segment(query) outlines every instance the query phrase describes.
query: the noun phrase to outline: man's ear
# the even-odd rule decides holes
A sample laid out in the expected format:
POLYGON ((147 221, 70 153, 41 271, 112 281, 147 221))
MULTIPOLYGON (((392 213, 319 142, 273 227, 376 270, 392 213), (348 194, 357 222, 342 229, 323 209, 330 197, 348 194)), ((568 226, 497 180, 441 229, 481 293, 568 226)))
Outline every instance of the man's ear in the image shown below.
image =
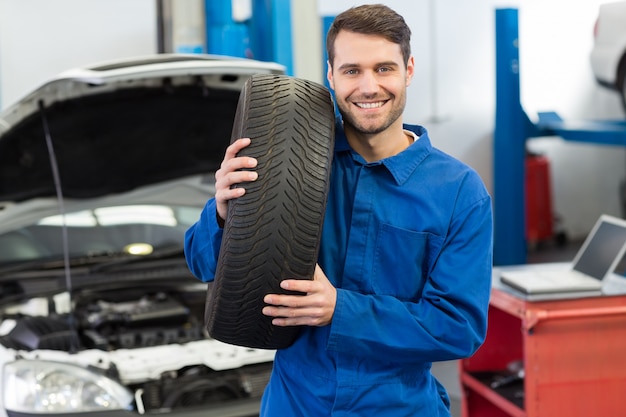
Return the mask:
POLYGON ((334 90, 334 85, 332 73, 332 67, 329 61, 327 61, 327 69, 328 67, 327 75, 327 79, 331 88, 334 90))
POLYGON ((415 68, 414 57, 412 54, 408 59, 407 64, 406 84, 407 88, 409 86, 414 75, 415 68))

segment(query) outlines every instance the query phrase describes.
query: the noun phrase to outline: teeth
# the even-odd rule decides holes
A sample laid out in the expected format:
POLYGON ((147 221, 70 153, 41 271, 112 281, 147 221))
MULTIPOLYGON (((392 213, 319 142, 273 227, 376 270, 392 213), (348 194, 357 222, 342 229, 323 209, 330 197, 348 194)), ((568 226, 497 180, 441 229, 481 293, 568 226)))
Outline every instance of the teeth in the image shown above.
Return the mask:
POLYGON ((383 107, 381 106, 385 103, 383 102, 377 102, 373 103, 356 103, 357 106, 361 108, 367 109, 376 108, 383 107))

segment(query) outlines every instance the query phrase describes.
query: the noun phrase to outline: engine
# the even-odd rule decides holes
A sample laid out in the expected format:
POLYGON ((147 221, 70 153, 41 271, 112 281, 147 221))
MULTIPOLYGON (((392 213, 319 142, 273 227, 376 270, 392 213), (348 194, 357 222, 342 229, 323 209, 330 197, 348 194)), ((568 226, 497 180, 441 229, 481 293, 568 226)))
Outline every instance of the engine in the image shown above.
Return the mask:
POLYGON ((94 348, 105 350, 112 350, 122 348, 136 348, 183 342, 203 339, 202 320, 191 313, 192 309, 184 305, 170 294, 160 292, 128 301, 109 301, 103 298, 94 299, 82 304, 78 301, 74 315, 51 315, 46 317, 38 316, 34 317, 26 316, 16 318, 16 327, 0 341, 4 346, 19 350, 47 349, 69 351, 77 349, 94 348))
MULTIPOLYGON (((74 314, 51 314, 47 316, 16 315, 3 318, 15 320, 15 325, 12 330, 0 339, 0 345, 19 351, 54 350, 71 353, 87 349, 96 349, 107 353, 119 349, 148 348, 154 346, 181 344, 206 339, 203 328, 204 292, 156 291, 147 295, 145 289, 115 291, 81 294, 74 300, 74 314)), ((271 361, 219 371, 213 370, 201 363, 164 373, 157 379, 135 383, 127 387, 137 394, 143 410, 156 412, 191 407, 201 407, 243 399, 260 398, 271 373, 271 361)), ((116 367, 114 363, 110 369, 102 370, 111 376, 116 374, 116 367)))
POLYGON ((202 323, 199 319, 190 314, 190 309, 165 293, 158 293, 154 295, 142 297, 141 299, 128 302, 108 302, 100 300, 88 306, 81 318, 84 343, 88 346, 102 349, 133 348, 175 343, 182 343, 203 338, 202 323))

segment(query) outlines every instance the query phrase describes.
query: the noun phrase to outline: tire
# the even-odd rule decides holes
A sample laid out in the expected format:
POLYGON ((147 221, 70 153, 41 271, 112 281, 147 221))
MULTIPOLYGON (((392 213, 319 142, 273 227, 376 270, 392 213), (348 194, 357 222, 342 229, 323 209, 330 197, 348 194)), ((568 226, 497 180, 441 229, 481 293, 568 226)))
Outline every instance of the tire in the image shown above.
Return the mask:
POLYGON ((256 181, 237 185, 246 189, 244 196, 230 201, 218 261, 215 279, 208 287, 205 315, 205 325, 210 337, 226 343, 253 348, 270 349, 285 348, 292 344, 300 331, 300 327, 278 327, 271 324, 271 318, 262 314, 264 295, 271 293, 287 293, 279 287, 284 279, 312 279, 317 259, 327 197, 334 143, 334 107, 330 93, 324 86, 306 80, 280 75, 258 75, 250 77, 240 95, 230 142, 243 137, 251 137, 251 144, 239 153, 259 160, 255 171, 260 175, 256 181))

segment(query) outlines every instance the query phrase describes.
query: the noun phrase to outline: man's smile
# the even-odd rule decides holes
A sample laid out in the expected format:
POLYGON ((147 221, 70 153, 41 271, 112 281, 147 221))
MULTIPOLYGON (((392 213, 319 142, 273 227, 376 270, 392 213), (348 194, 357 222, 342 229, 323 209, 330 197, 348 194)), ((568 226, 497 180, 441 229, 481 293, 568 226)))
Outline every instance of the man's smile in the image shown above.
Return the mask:
POLYGON ((386 102, 386 99, 385 101, 367 102, 354 102, 355 105, 360 108, 365 109, 370 109, 379 108, 383 106, 386 102))

